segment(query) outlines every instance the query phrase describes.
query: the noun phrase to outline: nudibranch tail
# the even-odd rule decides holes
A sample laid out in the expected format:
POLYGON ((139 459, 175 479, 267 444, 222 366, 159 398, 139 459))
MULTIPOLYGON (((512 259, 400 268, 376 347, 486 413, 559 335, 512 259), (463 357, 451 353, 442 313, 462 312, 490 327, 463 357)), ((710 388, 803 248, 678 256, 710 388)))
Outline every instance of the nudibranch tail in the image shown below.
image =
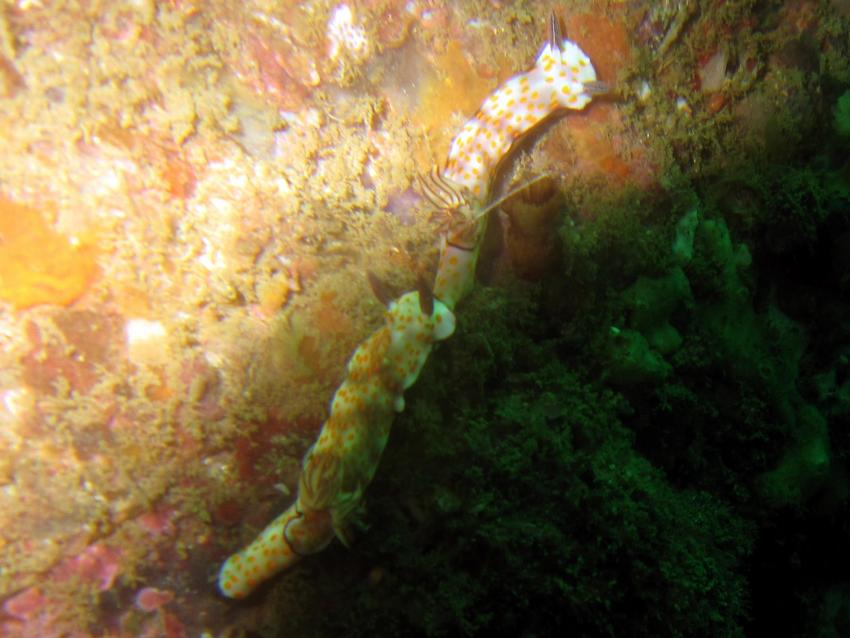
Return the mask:
POLYGON ((308 518, 297 508, 297 501, 267 526, 263 532, 249 545, 226 560, 220 571, 218 581, 219 590, 227 597, 238 599, 247 596, 261 583, 276 573, 291 566, 300 560, 304 553, 297 551, 297 544, 309 538, 309 545, 317 551, 326 545, 333 537, 330 517, 319 512, 308 518))
POLYGON ((534 65, 528 72, 514 76, 488 96, 475 116, 468 121, 452 143, 447 164, 442 176, 450 182, 466 188, 473 198, 480 201, 485 198, 489 180, 495 167, 517 139, 557 109, 564 108, 579 110, 587 105, 600 87, 591 60, 574 42, 561 38, 557 19, 553 18, 550 28, 550 40, 542 47, 534 65))

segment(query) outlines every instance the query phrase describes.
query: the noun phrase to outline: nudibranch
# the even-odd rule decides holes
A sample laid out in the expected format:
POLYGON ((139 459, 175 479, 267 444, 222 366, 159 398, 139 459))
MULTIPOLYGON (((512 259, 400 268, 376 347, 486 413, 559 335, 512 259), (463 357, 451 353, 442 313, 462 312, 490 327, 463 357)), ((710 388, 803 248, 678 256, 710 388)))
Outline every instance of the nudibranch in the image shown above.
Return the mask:
POLYGON ((220 571, 218 582, 221 593, 232 598, 244 598, 260 583, 306 556, 321 550, 331 541, 334 535, 347 545, 350 539, 350 529, 362 500, 364 492, 374 475, 387 440, 394 415, 404 409, 403 392, 415 382, 435 342, 448 338, 455 330, 455 317, 447 306, 424 291, 408 292, 388 305, 385 324, 356 349, 347 366, 347 376, 332 400, 330 414, 316 442, 304 457, 296 501, 267 527, 251 544, 227 559, 220 571))
POLYGON ((481 201, 487 194, 489 182, 498 163, 509 151, 516 140, 556 110, 564 108, 576 110, 584 109, 594 96, 608 91, 607 85, 597 80, 596 72, 588 56, 573 42, 562 37, 558 19, 553 13, 550 19, 550 32, 548 40, 541 49, 532 68, 527 72, 513 76, 487 97, 478 111, 464 126, 452 142, 447 163, 442 173, 443 177, 450 182, 466 189, 473 199, 481 201))
POLYGON ((480 240, 483 233, 485 213, 504 200, 484 206, 491 194, 489 186, 499 162, 506 156, 519 138, 554 112, 563 108, 578 110, 584 109, 594 96, 608 92, 608 85, 597 80, 596 72, 589 58, 578 45, 562 36, 557 16, 552 12, 550 19, 549 39, 540 50, 534 65, 528 72, 513 76, 489 95, 476 113, 453 139, 445 168, 441 171, 434 171, 420 181, 424 196, 438 208, 453 214, 454 227, 443 235, 434 294, 451 309, 473 287, 480 240))

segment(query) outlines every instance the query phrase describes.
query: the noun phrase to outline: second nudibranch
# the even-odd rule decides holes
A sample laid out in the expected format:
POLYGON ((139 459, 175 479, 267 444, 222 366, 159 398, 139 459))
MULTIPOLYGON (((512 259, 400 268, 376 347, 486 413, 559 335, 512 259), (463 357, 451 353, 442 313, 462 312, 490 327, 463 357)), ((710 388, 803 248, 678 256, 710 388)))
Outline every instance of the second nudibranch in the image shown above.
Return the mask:
POLYGON ((557 19, 553 14, 551 19, 550 38, 540 51, 534 65, 528 72, 513 76, 487 97, 478 111, 465 125, 452 142, 447 163, 442 175, 452 182, 467 189, 473 200, 483 200, 488 194, 488 185, 495 168, 517 139, 557 109, 564 108, 581 110, 589 103, 594 95, 607 92, 607 87, 599 81, 589 58, 574 42, 561 37, 557 19))
POLYGON ((336 536, 346 545, 365 490, 373 478, 389 435, 394 415, 404 409, 404 393, 416 380, 429 355, 434 343, 449 338, 455 329, 455 317, 448 307, 424 291, 408 292, 388 305, 384 324, 357 348, 348 363, 346 377, 332 400, 330 414, 316 442, 304 457, 296 501, 261 532, 253 542, 226 560, 220 571, 218 582, 221 593, 232 598, 244 598, 262 582, 306 556, 321 550, 336 536))

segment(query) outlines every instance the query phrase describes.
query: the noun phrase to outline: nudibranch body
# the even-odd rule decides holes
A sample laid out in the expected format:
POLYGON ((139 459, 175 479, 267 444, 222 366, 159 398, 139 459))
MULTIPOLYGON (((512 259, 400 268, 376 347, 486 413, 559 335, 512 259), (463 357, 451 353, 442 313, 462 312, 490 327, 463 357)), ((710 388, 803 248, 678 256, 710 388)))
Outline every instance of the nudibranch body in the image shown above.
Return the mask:
POLYGON ((596 73, 587 55, 574 43, 560 36, 557 20, 553 15, 550 39, 542 48, 531 70, 512 77, 487 97, 478 112, 468 121, 452 143, 447 163, 442 175, 453 183, 466 188, 474 199, 482 200, 488 191, 488 183, 497 164, 508 152, 517 139, 557 109, 564 108, 581 110, 590 102, 594 94, 606 91, 604 85, 597 81, 596 73))
POLYGON ((448 338, 454 331, 455 319, 450 309, 438 300, 421 298, 421 292, 409 292, 388 305, 385 324, 358 347, 349 361, 346 379, 338 389, 331 403, 331 414, 323 426, 320 436, 303 460, 297 499, 286 512, 277 518, 249 545, 226 561, 219 574, 219 589, 228 597, 241 598, 249 594, 257 585, 301 558, 325 548, 335 534, 344 544, 348 544, 350 525, 366 488, 373 478, 388 437, 394 414, 404 409, 403 391, 415 382, 436 341, 448 338))
POLYGON ((373 477, 388 437, 394 414, 404 409, 403 391, 415 382, 430 353, 434 342, 448 338, 455 329, 455 316, 441 301, 433 300, 430 314, 422 311, 419 292, 409 292, 390 304, 385 325, 356 349, 349 362, 346 379, 337 391, 331 406, 331 414, 314 446, 307 454, 299 488, 299 498, 307 509, 330 511, 334 529, 340 540, 347 544, 346 527, 354 510, 361 502, 363 493, 373 477))
POLYGON ((439 299, 450 309, 454 309, 458 301, 468 293, 474 285, 476 264, 478 256, 480 235, 483 230, 482 219, 469 221, 458 230, 450 233, 443 237, 436 277, 434 287, 434 295, 439 299))

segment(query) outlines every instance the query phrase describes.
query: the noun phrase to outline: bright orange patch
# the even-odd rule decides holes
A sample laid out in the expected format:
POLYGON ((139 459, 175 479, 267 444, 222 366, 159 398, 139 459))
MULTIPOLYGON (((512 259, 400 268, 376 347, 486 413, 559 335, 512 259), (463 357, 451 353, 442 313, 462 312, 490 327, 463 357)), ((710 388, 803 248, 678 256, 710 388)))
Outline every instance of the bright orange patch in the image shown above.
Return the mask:
POLYGON ((52 230, 37 211, 8 200, 0 199, 0 299, 10 303, 17 310, 41 304, 53 304, 68 305, 77 299, 89 286, 97 273, 94 247, 85 243, 76 247, 64 236, 52 230))
MULTIPOLYGON (((617 19, 613 20, 602 12, 594 13, 565 15, 564 25, 567 33, 585 34, 576 42, 588 55, 600 79, 607 82, 613 82, 617 77, 618 72, 629 63, 631 55, 628 35, 624 21, 617 19)), ((584 60, 579 60, 579 66, 585 66, 584 60)))
POLYGON ((621 131, 624 125, 618 111, 613 105, 602 102, 590 106, 587 110, 565 117, 556 134, 544 142, 547 151, 553 158, 566 157, 573 161, 575 174, 590 178, 600 177, 613 185, 634 184, 642 188, 652 188, 657 182, 657 164, 650 155, 648 148, 637 144, 626 135, 619 133, 610 134, 610 130, 621 131))

